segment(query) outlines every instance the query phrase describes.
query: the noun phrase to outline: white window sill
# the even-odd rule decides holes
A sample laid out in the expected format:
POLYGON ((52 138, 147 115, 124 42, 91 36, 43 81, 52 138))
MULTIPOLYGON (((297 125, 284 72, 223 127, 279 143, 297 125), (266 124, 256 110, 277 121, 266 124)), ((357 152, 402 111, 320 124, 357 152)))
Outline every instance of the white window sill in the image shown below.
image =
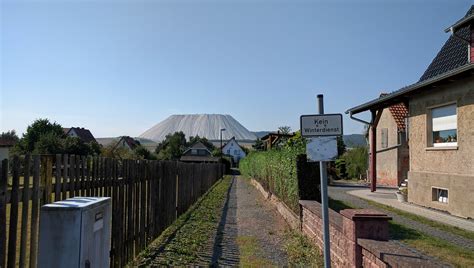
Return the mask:
POLYGON ((428 151, 437 151, 454 150, 458 150, 458 146, 440 146, 436 147, 426 147, 425 150, 428 151))

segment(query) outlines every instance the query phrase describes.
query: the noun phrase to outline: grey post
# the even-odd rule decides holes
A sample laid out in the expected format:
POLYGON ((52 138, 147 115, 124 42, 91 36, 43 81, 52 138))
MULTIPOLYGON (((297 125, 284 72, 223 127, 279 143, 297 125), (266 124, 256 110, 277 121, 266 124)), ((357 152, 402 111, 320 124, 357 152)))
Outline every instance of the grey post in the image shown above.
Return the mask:
MULTIPOLYGON (((330 254, 330 247, 329 224, 328 201, 328 197, 327 190, 328 192, 327 181, 327 169, 326 162, 320 160, 320 175, 321 183, 320 187, 321 193, 322 211, 323 227, 324 251, 324 267, 327 268, 331 267, 330 254)), ((317 95, 318 101, 319 114, 324 114, 324 109, 323 94, 317 95)))

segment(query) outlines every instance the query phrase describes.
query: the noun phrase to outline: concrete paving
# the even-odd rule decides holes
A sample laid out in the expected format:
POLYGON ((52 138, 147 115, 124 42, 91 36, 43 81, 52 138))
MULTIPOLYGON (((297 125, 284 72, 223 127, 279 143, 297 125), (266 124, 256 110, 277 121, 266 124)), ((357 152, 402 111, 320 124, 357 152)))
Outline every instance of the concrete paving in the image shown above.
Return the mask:
POLYGON ((461 228, 470 231, 474 232, 474 220, 470 220, 457 217, 444 212, 438 211, 413 204, 406 202, 399 202, 396 197, 395 192, 398 190, 394 189, 379 189, 375 192, 371 192, 370 189, 358 189, 356 190, 347 191, 347 193, 363 199, 369 200, 401 210, 435 221, 445 224, 461 228))

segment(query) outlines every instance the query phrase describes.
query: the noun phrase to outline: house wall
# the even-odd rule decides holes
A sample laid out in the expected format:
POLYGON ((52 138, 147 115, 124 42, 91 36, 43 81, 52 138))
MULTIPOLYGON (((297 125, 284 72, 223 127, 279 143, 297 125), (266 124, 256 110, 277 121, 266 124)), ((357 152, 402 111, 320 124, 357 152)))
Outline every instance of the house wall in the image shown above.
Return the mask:
POLYGON ((409 100, 409 123, 410 163, 408 200, 413 203, 446 211, 458 216, 474 218, 474 161, 474 78, 470 77, 435 88, 427 89, 426 93, 417 95, 409 100), (428 129, 429 111, 430 107, 446 104, 457 102, 457 129, 458 135, 457 148, 446 149, 429 147, 428 129), (448 189, 448 204, 433 201, 432 187, 448 189))
POLYGON ((382 148, 382 129, 386 128, 388 131, 388 148, 398 145, 398 136, 397 125, 389 110, 390 109, 383 109, 381 117, 377 126, 377 142, 376 140, 377 156, 376 166, 377 174, 377 185, 392 186, 398 186, 398 168, 399 170, 398 161, 398 148, 386 149, 382 148))
POLYGON ((9 157, 9 149, 11 148, 7 147, 0 147, 0 161, 1 161, 9 157))
POLYGON ((233 157, 234 161, 238 162, 238 161, 246 156, 246 154, 240 147, 238 143, 234 140, 230 140, 224 147, 223 149, 223 153, 227 155, 229 155, 233 157))

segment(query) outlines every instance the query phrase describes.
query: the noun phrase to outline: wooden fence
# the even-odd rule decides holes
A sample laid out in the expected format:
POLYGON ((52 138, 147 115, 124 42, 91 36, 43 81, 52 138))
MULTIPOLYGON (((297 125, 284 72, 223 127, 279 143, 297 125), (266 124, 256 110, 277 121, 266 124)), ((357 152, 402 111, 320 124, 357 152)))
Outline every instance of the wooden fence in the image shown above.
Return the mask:
POLYGON ((37 267, 39 214, 41 205, 77 196, 112 197, 112 212, 111 267, 122 267, 130 261, 193 204, 223 175, 224 168, 222 164, 209 163, 197 164, 168 161, 124 160, 105 158, 68 155, 38 155, 13 157, 12 161, 4 160, 0 164, 0 267, 37 267))

